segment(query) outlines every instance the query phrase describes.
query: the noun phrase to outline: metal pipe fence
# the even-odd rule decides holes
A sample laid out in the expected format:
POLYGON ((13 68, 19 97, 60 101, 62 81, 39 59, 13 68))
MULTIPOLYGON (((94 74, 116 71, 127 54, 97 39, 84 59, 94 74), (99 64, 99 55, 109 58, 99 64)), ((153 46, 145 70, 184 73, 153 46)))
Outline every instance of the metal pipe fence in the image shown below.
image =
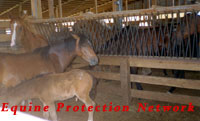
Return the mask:
POLYGON ((85 14, 81 16, 75 17, 64 18, 54 19, 47 19, 30 21, 39 33, 43 35, 48 39, 50 44, 54 43, 55 40, 62 40, 62 37, 68 36, 69 32, 72 31, 75 33, 81 33, 86 35, 91 42, 94 49, 97 54, 104 55, 119 55, 142 56, 156 56, 171 57, 198 58, 200 57, 200 12, 200 4, 193 5, 170 7, 163 7, 148 9, 129 11, 125 11, 113 12, 98 14, 85 14))

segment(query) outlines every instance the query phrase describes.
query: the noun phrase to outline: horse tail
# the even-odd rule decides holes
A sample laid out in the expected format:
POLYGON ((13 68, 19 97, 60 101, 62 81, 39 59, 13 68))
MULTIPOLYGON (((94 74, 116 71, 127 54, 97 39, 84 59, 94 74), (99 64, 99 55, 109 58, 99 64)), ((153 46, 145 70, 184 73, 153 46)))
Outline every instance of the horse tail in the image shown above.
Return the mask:
POLYGON ((90 89, 90 94, 89 94, 92 100, 94 100, 96 96, 97 89, 98 81, 94 76, 93 78, 93 83, 91 91, 90 89))

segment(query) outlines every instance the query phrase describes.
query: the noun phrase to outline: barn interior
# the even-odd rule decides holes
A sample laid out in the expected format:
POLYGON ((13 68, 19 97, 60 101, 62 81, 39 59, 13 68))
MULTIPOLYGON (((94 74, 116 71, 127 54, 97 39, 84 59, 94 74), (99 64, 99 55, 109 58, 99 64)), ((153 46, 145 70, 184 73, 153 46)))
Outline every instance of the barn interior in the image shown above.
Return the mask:
MULTIPOLYGON (((67 28, 71 31, 75 31, 86 34, 93 48, 99 59, 99 64, 96 66, 90 66, 84 60, 77 57, 65 71, 78 68, 88 71, 98 79, 99 83, 97 87, 97 94, 95 100, 96 105, 106 105, 111 107, 112 111, 103 112, 103 109, 94 113, 94 121, 147 121, 151 120, 156 121, 198 121, 200 117, 200 90, 200 25, 200 0, 0 0, 0 52, 5 53, 20 54, 26 51, 23 47, 23 43, 17 40, 17 44, 20 44, 15 47, 11 48, 12 28, 11 19, 20 17, 26 15, 34 32, 43 36, 47 39, 50 46, 57 43, 53 39, 59 38, 60 34, 55 34, 55 38, 52 37, 52 31, 56 33, 61 32, 63 28, 67 28), (122 111, 115 111, 116 107, 125 105, 129 105, 130 109, 126 112, 122 111), (164 111, 163 106, 171 106, 171 111, 164 111), (139 106, 140 104, 147 105, 146 112, 139 106), (192 104, 194 111, 189 111, 189 103, 193 103, 192 104), (176 87, 173 93, 168 91, 172 87, 176 87), (136 72, 129 68, 136 67, 136 72), (162 106, 158 112, 156 107, 162 106), (183 106, 187 106, 183 112, 182 108, 183 106), (148 106, 154 106, 152 110, 148 106), (137 85, 141 83, 142 87, 137 85), (191 15, 187 16, 189 12, 191 15)), ((88 116, 87 112, 80 111, 75 112, 72 110, 66 112, 64 108, 60 111, 56 113, 59 121, 80 121, 87 120, 88 116)), ((82 106, 84 103, 73 98, 62 101, 65 105, 76 106, 82 106)), ((32 115, 43 118, 42 111, 38 112, 27 112, 32 115)), ((43 105, 38 99, 33 99, 33 105, 43 105)))

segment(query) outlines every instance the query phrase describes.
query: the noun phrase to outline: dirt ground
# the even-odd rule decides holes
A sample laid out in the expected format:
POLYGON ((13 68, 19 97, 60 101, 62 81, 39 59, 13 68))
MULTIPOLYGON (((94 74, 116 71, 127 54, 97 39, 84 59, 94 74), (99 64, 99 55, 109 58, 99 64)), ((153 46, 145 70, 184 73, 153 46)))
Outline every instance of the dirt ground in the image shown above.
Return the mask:
MULTIPOLYGON (((182 112, 181 111, 175 112, 172 111, 166 112, 163 111, 157 112, 155 110, 152 112, 145 112, 143 111, 139 112, 137 111, 139 106, 138 103, 148 103, 148 105, 152 105, 155 106, 159 104, 162 106, 168 105, 173 106, 177 105, 180 106, 179 104, 168 103, 149 100, 139 99, 134 98, 131 103, 130 108, 128 112, 121 112, 123 111, 115 112, 105 112, 101 111, 99 112, 95 112, 94 117, 94 121, 200 121, 200 107, 194 107, 194 112, 186 112, 188 111, 182 112)), ((113 108, 114 106, 118 105, 122 106, 122 97, 120 91, 120 82, 115 81, 101 80, 97 88, 97 95, 95 101, 98 105, 102 106, 105 104, 109 106, 111 101, 112 103, 113 108)), ((57 112, 58 118, 59 121, 87 121, 88 113, 79 111, 78 112, 68 111, 70 112, 65 112, 65 108, 59 112, 57 112)), ((154 90, 162 92, 166 92, 169 88, 169 87, 146 85, 143 84, 143 87, 148 90, 154 90)), ((192 90, 178 89, 173 93, 187 93, 185 94, 200 96, 200 91, 192 90)), ((75 98, 74 98, 64 101, 65 106, 68 105, 74 106, 79 105, 77 106, 81 106, 84 104, 80 101, 75 102, 75 98)), ((42 117, 42 113, 36 112, 38 113, 31 113, 34 115, 42 117)), ((188 73, 187 72, 186 77, 190 77, 192 73, 188 73)), ((194 78, 199 78, 200 74, 196 72, 196 77, 194 78)), ((35 103, 35 104, 39 105, 39 101, 38 103, 35 103)), ((38 101, 34 100, 34 102, 38 101)))

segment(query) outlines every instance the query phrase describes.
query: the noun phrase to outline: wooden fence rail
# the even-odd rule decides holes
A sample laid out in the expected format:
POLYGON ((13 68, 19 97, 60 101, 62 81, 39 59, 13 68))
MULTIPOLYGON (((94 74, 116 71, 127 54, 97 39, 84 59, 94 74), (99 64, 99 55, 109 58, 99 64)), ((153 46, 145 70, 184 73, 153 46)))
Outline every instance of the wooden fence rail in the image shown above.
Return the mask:
MULTIPOLYGON (((131 97, 147 99, 169 102, 175 103, 188 104, 192 101, 193 105, 200 106, 200 97, 194 96, 171 94, 164 93, 160 92, 146 91, 141 91, 133 89, 131 89, 130 84, 130 82, 135 82, 155 85, 170 86, 183 88, 190 89, 200 90, 200 80, 186 79, 179 79, 170 77, 166 77, 148 76, 142 75, 130 74, 130 67, 133 66, 140 67, 166 69, 164 68, 171 69, 179 69, 195 71, 200 71, 200 60, 195 59, 191 59, 163 58, 139 57, 132 57, 112 56, 99 56, 99 65, 103 65, 120 66, 120 73, 109 72, 97 71, 90 71, 96 78, 119 81, 121 82, 121 88, 123 99, 124 104, 129 104, 130 102, 131 97)), ((88 65, 88 64, 78 57, 74 62, 75 63, 73 67, 75 68, 84 67, 88 65)))
MULTIPOLYGON (((130 66, 137 67, 155 68, 160 69, 168 69, 185 70, 196 71, 200 71, 200 59, 181 58, 180 57, 178 58, 172 57, 174 58, 166 57, 148 57, 130 56, 99 56, 99 65, 107 65, 116 66, 120 66, 120 62, 125 59, 128 59, 130 64, 130 66)), ((79 58, 78 58, 73 62, 76 63, 87 63, 83 60, 79 58)))

